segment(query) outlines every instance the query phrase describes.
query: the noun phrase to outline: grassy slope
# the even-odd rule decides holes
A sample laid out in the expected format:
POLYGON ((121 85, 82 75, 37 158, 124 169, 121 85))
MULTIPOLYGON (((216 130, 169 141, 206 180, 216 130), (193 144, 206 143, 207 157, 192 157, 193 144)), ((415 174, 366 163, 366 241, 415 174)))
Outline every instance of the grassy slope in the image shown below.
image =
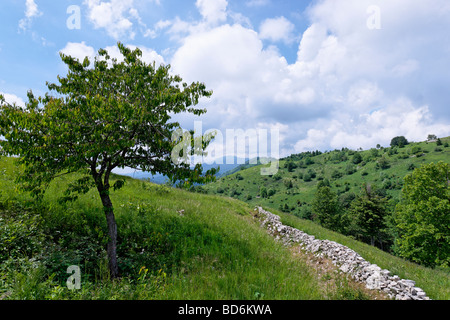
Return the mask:
POLYGON ((274 241, 250 215, 251 208, 243 202, 221 197, 200 195, 128 178, 125 188, 112 194, 112 200, 115 205, 119 236, 119 264, 123 276, 121 280, 113 283, 109 281, 105 258, 106 224, 97 194, 93 190, 76 201, 66 206, 59 205, 56 200, 66 185, 68 178, 60 178, 51 185, 42 205, 37 205, 26 195, 17 192, 12 179, 16 170, 12 164, 12 159, 0 158, 0 261, 0 298, 19 299, 254 299, 334 299, 364 297, 358 290, 343 286, 333 289, 327 288, 327 279, 318 278, 315 270, 304 261, 293 257, 290 251, 274 241), (65 272, 70 265, 80 265, 82 273, 82 290, 69 291, 64 283, 69 275, 65 272))

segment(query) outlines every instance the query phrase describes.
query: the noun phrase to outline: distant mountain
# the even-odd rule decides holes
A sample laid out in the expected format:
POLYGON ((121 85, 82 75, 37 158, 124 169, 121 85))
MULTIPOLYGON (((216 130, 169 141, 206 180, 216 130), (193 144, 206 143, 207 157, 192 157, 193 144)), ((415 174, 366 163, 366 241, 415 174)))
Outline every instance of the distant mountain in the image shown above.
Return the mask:
POLYGON ((242 170, 244 170, 252 167, 261 165, 262 163, 266 164, 277 159, 273 158, 265 158, 267 157, 261 158, 257 157, 256 162, 254 161, 250 161, 256 159, 252 158, 251 160, 247 160, 246 160, 244 164, 239 165, 229 170, 225 171, 220 174, 217 175, 217 177, 222 177, 233 174, 242 170))

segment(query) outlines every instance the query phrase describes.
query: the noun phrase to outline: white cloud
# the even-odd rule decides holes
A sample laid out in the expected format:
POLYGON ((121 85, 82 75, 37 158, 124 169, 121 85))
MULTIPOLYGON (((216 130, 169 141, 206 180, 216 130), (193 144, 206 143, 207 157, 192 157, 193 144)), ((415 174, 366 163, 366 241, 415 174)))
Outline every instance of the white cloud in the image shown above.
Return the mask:
POLYGON ((316 149, 372 147, 379 143, 388 145, 391 138, 397 135, 404 135, 411 140, 423 140, 430 132, 441 136, 450 135, 450 126, 435 116, 436 112, 448 113, 443 106, 448 104, 449 95, 439 93, 440 101, 430 90, 437 84, 450 83, 450 76, 442 70, 450 70, 450 62, 442 57, 448 55, 450 44, 438 36, 445 30, 450 30, 450 20, 443 18, 450 13, 450 6, 443 0, 435 0, 431 6, 417 0, 379 1, 382 29, 370 30, 367 26, 367 8, 374 3, 369 0, 324 0, 311 6, 307 13, 311 23, 299 41, 297 61, 290 65, 275 46, 264 47, 262 39, 285 42, 292 38, 294 27, 286 18, 269 19, 263 22, 258 34, 248 25, 222 25, 209 28, 180 20, 172 25, 172 31, 183 38, 170 63, 175 71, 188 81, 201 81, 214 91, 212 98, 201 103, 209 109, 203 118, 206 126, 217 128, 250 128, 262 123, 269 124, 282 123, 289 126, 290 133, 283 137, 282 153, 316 149), (435 22, 429 26, 426 22, 431 19, 435 22))
POLYGON ((404 98, 400 98, 388 106, 374 112, 351 116, 349 114, 341 115, 337 113, 333 114, 333 119, 324 119, 316 122, 315 129, 308 130, 306 137, 296 142, 295 147, 295 152, 301 152, 314 149, 323 148, 339 149, 343 147, 348 147, 355 150, 359 148, 367 149, 374 147, 378 144, 388 146, 393 137, 402 135, 407 137, 409 141, 421 141, 425 140, 428 134, 433 133, 439 136, 446 136, 449 134, 450 126, 443 124, 438 124, 434 122, 428 106, 414 106, 409 99, 404 98))
POLYGON ((68 56, 71 56, 77 59, 81 62, 87 57, 88 57, 90 61, 93 61, 96 53, 93 47, 86 45, 84 41, 80 43, 78 43, 68 42, 64 48, 59 51, 68 56))
POLYGON ((40 12, 37 5, 34 0, 26 0, 26 4, 25 2, 26 7, 25 14, 25 18, 21 19, 19 22, 19 28, 23 31, 27 30, 30 26, 34 17, 42 16, 42 12, 40 12))
POLYGON ((213 24, 226 21, 227 17, 226 11, 228 4, 228 0, 197 0, 196 5, 205 21, 213 24))
POLYGON ((25 108, 25 103, 22 98, 19 97, 13 94, 3 93, 5 92, 0 92, 0 95, 3 95, 4 98, 7 103, 11 104, 15 104, 23 108, 24 106, 25 108))
POLYGON ((281 41, 286 43, 290 43, 295 40, 293 32, 295 28, 294 24, 284 17, 280 17, 271 19, 271 18, 265 20, 261 23, 260 30, 259 34, 261 39, 266 39, 270 40, 274 42, 281 41))
POLYGON ((102 28, 105 29, 109 36, 110 36, 117 40, 126 37, 132 39, 135 37, 135 33, 133 29, 133 24, 130 19, 134 18, 134 19, 138 18, 137 13, 133 6, 133 0, 112 0, 108 2, 97 0, 85 0, 84 3, 88 8, 88 19, 93 23, 94 27, 98 29, 102 28))
POLYGON ((445 112, 443 108, 447 100, 438 100, 429 90, 438 83, 450 83, 450 76, 439 71, 438 65, 446 70, 450 67, 450 62, 440 58, 448 49, 449 43, 435 36, 450 28, 450 22, 442 17, 450 13, 449 5, 445 1, 435 0, 431 6, 419 1, 378 1, 382 28, 378 30, 369 30, 365 21, 369 17, 366 10, 374 1, 359 0, 337 1, 325 0, 309 8, 309 15, 312 24, 303 34, 300 44, 296 63, 290 66, 291 72, 301 79, 308 79, 310 84, 316 91, 317 102, 326 105, 329 112, 320 118, 306 124, 310 129, 294 144, 296 152, 314 149, 319 146, 323 148, 360 147, 367 148, 374 147, 377 143, 389 145, 390 139, 397 135, 404 135, 410 140, 424 140, 429 132, 434 132, 439 136, 450 136, 450 127, 444 118, 441 122, 435 115, 436 112, 445 112), (427 24, 430 19, 434 19, 433 23, 427 24))
MULTIPOLYGON (((410 140, 424 140, 430 132, 440 136, 450 135, 447 106, 450 94, 433 94, 433 89, 450 83, 450 76, 444 70, 450 69, 450 60, 443 58, 450 53, 450 44, 437 35, 450 28, 450 22, 441 11, 450 12, 444 0, 434 0, 442 4, 441 10, 437 5, 426 6, 415 0, 416 7, 406 0, 391 1, 379 0, 382 28, 374 31, 367 28, 367 8, 373 0, 326 0, 315 3, 308 10, 309 26, 298 40, 293 37, 294 25, 284 17, 263 21, 257 33, 244 16, 238 16, 227 9, 227 1, 215 1, 197 0, 196 5, 202 17, 200 21, 185 21, 177 17, 171 20, 159 20, 148 35, 154 37, 163 29, 179 43, 168 62, 172 65, 172 71, 182 77, 185 82, 200 81, 214 91, 212 99, 202 99, 200 107, 206 107, 209 111, 202 117, 204 129, 216 128, 223 131, 234 128, 248 129, 277 126, 281 128, 281 155, 314 149, 355 148, 369 148, 379 144, 388 145, 393 136, 404 135, 410 140), (275 45, 263 46, 265 38, 275 43, 281 42, 298 41, 297 61, 289 64, 275 45), (447 114, 440 121, 435 112, 447 114), (425 23, 435 16, 431 25, 425 23), (235 24, 224 24, 234 20, 235 24)), ((155 51, 141 47, 145 61, 163 63, 165 59, 155 51)), ((90 54, 90 47, 81 43, 66 46, 66 50, 82 55, 90 54)), ((195 116, 177 119, 185 127, 192 126, 195 116)), ((113 57, 119 55, 117 47, 107 47, 113 57)), ((138 14, 131 9, 131 16, 140 23, 138 14)), ((124 18, 130 11, 122 10, 124 18)))
POLYGON ((27 18, 31 18, 37 16, 41 14, 38 9, 38 7, 34 1, 35 0, 26 0, 26 10, 25 14, 27 18))

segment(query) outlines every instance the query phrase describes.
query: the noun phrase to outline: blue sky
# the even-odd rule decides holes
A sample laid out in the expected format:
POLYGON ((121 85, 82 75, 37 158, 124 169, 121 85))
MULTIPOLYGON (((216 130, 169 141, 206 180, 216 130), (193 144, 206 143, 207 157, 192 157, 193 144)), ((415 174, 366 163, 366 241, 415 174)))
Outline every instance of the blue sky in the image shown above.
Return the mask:
MULTIPOLYGON (((327 150, 338 148, 371 148, 377 144, 388 145, 392 136, 403 135, 413 141, 425 140, 428 134, 450 136, 450 3, 446 0, 324 0, 318 1, 286 0, 1 0, 0 6, 0 92, 11 102, 24 103, 28 89, 41 96, 47 92, 46 81, 55 82, 58 74, 64 75, 66 70, 59 57, 60 51, 80 58, 93 55, 102 47, 116 54, 116 41, 143 49, 145 61, 171 64, 172 70, 187 81, 200 81, 215 92, 212 98, 200 103, 209 110, 203 119, 203 129, 277 129, 280 134, 280 155, 316 149, 327 150), (80 24, 73 30, 70 23, 79 18, 80 24), (79 17, 74 11, 67 12, 71 5, 80 11, 79 17)), ((192 128, 193 118, 182 118, 182 125, 192 128)))

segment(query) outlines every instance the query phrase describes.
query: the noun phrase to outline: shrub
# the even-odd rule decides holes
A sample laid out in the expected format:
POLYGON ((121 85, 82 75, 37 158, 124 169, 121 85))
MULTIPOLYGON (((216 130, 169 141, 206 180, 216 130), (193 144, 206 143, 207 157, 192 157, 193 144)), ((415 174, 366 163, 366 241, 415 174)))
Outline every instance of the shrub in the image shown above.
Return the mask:
POLYGON ((390 166, 389 162, 384 156, 380 158, 377 162, 377 167, 383 169, 388 169, 390 166))
POLYGON ((354 164, 358 164, 362 162, 363 159, 362 158, 361 154, 357 152, 358 153, 355 153, 352 159, 352 161, 354 164))
POLYGON ((331 178, 336 179, 338 179, 342 177, 343 175, 342 173, 337 170, 334 170, 331 175, 331 178))
POLYGON ((283 184, 287 187, 286 188, 290 189, 293 188, 293 184, 292 179, 286 178, 284 178, 283 180, 283 184))

